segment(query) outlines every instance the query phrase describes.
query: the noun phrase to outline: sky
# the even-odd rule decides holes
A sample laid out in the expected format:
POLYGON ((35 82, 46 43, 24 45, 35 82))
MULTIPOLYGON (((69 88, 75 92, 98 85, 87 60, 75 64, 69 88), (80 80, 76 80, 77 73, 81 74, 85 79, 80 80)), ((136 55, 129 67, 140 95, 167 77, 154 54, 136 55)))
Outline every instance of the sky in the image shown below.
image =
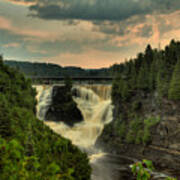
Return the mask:
POLYGON ((180 40, 180 0, 0 0, 0 54, 3 54, 4 59, 10 59, 24 61, 55 63, 64 66, 79 66, 85 68, 93 68, 108 67, 116 63, 121 63, 128 59, 136 56, 138 52, 143 52, 148 43, 154 48, 162 48, 169 43, 171 39, 180 40))

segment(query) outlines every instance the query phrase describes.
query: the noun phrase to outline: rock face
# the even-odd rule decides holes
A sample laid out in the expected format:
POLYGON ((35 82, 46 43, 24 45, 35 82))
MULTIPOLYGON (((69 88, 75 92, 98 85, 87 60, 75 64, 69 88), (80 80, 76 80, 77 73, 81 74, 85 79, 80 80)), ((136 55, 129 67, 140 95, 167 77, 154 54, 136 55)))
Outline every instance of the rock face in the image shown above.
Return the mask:
POLYGON ((54 121, 61 122, 61 121, 70 126, 72 126, 76 123, 83 121, 83 117, 80 111, 77 107, 77 105, 73 100, 71 92, 67 90, 65 86, 55 86, 53 87, 52 98, 52 102, 50 106, 47 111, 46 115, 45 116, 45 120, 49 120, 54 121))
POLYGON ((173 176, 180 177, 180 102, 176 102, 165 99, 159 100, 157 93, 150 94, 137 94, 127 103, 117 102, 115 106, 114 113, 114 119, 112 123, 105 127, 103 132, 97 141, 96 145, 99 146, 104 147, 104 149, 116 154, 126 155, 126 156, 139 159, 147 159, 152 160, 156 168, 161 171, 173 176), (133 120, 132 116, 128 115, 134 113, 143 119, 145 119, 148 117, 155 117, 159 116, 160 120, 159 122, 151 127, 150 130, 151 141, 146 144, 133 142, 129 143, 126 139, 126 135, 130 128, 130 124, 133 120), (117 120, 119 116, 123 116, 120 123, 126 123, 126 134, 123 138, 118 133, 117 122, 120 120, 117 120), (136 108, 132 107, 134 102, 139 102, 135 104, 142 104, 136 108))

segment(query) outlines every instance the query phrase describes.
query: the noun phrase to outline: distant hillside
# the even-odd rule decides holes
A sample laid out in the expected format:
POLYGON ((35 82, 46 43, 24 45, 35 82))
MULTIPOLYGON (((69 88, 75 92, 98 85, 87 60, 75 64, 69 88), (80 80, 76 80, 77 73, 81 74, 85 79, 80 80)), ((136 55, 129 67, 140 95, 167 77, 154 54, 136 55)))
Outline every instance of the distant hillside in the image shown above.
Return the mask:
POLYGON ((93 69, 83 69, 79 67, 63 67, 56 64, 48 63, 39 63, 37 62, 33 63, 29 62, 11 61, 4 61, 5 64, 17 69, 29 76, 107 76, 111 75, 111 71, 109 68, 93 69))

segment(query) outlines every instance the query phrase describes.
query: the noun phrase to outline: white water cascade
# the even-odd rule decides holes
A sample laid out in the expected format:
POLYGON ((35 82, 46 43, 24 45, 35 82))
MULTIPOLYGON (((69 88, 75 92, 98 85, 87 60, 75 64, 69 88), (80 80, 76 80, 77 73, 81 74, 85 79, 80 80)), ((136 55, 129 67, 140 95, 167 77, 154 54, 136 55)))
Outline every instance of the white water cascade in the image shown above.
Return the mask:
POLYGON ((37 85, 38 86, 33 86, 35 87, 37 92, 37 96, 36 97, 38 102, 37 109, 37 116, 40 120, 44 120, 45 119, 45 115, 48 107, 51 103, 51 99, 53 87, 49 86, 45 86, 37 85))
MULTIPOLYGON (((77 103, 78 107, 83 115, 84 121, 75 125, 74 127, 70 127, 61 122, 56 122, 48 121, 44 122, 53 129, 57 133, 71 140, 73 144, 74 144, 90 153, 89 156, 93 169, 96 168, 96 172, 92 173, 92 180, 110 180, 108 168, 104 169, 102 164, 97 164, 96 161, 104 156, 104 153, 94 148, 94 144, 101 133, 103 129, 105 124, 112 122, 112 111, 113 107, 111 104, 110 93, 111 95, 111 86, 107 85, 84 85, 78 86, 78 85, 73 87, 73 91, 75 92, 75 96, 73 98, 76 103, 77 103)), ((46 111, 51 102, 52 91, 53 87, 51 86, 35 86, 38 92, 37 97, 38 102, 37 111, 37 116, 42 120, 44 119, 46 111)))

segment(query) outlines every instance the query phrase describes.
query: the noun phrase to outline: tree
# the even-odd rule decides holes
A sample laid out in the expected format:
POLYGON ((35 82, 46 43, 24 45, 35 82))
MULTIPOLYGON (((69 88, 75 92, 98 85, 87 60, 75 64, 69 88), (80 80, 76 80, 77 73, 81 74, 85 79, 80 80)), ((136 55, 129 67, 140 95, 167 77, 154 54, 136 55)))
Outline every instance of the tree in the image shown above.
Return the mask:
POLYGON ((140 89, 144 90, 148 90, 149 88, 149 81, 148 72, 148 68, 147 64, 144 64, 140 69, 137 79, 137 87, 140 89))
POLYGON ((68 90, 66 91, 71 91, 72 85, 72 80, 68 75, 66 78, 65 76, 65 80, 64 84, 65 82, 65 88, 68 90))
POLYGON ((4 65, 3 64, 3 57, 4 56, 0 55, 0 66, 4 65))
POLYGON ((173 73, 171 83, 170 81, 170 86, 168 94, 169 99, 174 100, 180 100, 180 59, 179 59, 176 65, 173 73))
POLYGON ((157 80, 156 78, 157 84, 157 91, 159 95, 159 97, 167 97, 168 95, 169 85, 171 77, 171 73, 168 67, 164 58, 162 58, 158 60, 158 67, 157 80))
POLYGON ((151 45, 147 45, 145 52, 145 58, 148 65, 150 65, 152 63, 153 59, 153 51, 151 47, 151 45))

